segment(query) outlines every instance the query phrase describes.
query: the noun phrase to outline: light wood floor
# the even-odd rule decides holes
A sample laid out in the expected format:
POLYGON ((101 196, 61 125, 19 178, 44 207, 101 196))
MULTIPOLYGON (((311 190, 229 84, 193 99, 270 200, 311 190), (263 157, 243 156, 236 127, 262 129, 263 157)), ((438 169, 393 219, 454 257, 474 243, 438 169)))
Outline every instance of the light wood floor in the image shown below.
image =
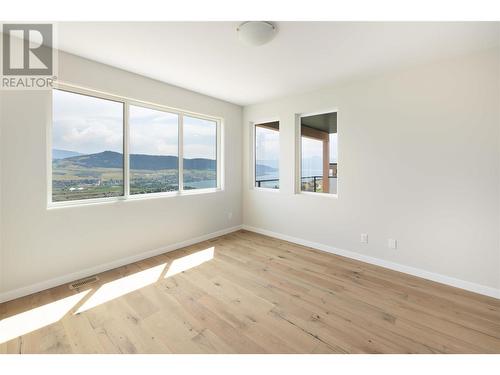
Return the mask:
POLYGON ((500 301, 367 264, 245 231, 241 231, 142 261, 101 274, 99 281, 79 290, 71 290, 65 285, 0 305, 0 336, 23 335, 0 344, 0 353, 500 353, 500 301), (214 247, 214 258, 198 265, 210 251, 214 247), (82 313, 75 311, 91 307, 82 313))

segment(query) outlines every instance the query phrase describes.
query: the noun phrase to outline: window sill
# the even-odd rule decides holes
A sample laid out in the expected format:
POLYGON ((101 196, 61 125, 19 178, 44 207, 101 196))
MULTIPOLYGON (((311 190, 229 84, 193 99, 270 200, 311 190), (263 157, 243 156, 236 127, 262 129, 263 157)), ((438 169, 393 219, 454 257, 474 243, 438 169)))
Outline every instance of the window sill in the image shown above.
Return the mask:
POLYGON ((224 190, 221 188, 208 188, 204 189, 200 189, 184 190, 181 194, 180 192, 179 196, 187 196, 198 195, 214 193, 222 192, 224 190))
POLYGON ((311 196, 324 197, 330 199, 338 199, 338 193, 336 194, 325 193, 317 192, 301 191, 296 194, 301 195, 311 196))
POLYGON ((79 207, 83 206, 98 205, 117 203, 123 203, 146 200, 164 198, 180 197, 215 193, 224 191, 220 188, 210 188, 208 189, 198 189, 188 190, 181 192, 177 191, 173 192, 156 193, 144 194, 138 194, 130 195, 127 197, 123 196, 117 197, 101 198, 84 200, 80 200, 57 202, 52 202, 48 203, 47 208, 49 210, 63 208, 79 207))
POLYGON ((125 202, 130 201, 146 200, 151 199, 164 198, 180 196, 181 194, 177 191, 173 191, 169 192, 154 193, 138 194, 131 194, 126 198, 124 200, 125 202))
POLYGON ((261 192, 265 192, 278 193, 280 192, 280 189, 269 188, 257 187, 253 187, 253 190, 261 192))
POLYGON ((119 202, 123 202, 126 200, 124 196, 118 196, 120 197, 99 198, 95 199, 79 200, 67 201, 53 202, 49 202, 47 206, 48 210, 64 208, 78 207, 81 206, 100 205, 109 204, 119 202))

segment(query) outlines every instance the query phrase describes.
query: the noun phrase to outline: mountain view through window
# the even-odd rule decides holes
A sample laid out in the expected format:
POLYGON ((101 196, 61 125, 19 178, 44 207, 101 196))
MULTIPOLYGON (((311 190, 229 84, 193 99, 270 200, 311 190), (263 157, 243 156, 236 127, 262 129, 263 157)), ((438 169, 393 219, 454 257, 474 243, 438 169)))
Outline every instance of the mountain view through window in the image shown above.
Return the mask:
MULTIPOLYGON (((124 157, 123 153, 124 135, 124 103, 66 91, 53 89, 52 159, 52 201, 56 202, 124 196, 124 157)), ((177 191, 179 187, 179 120, 181 115, 165 111, 129 105, 129 186, 131 195, 177 191)), ((217 122, 188 116, 184 116, 184 142, 183 181, 185 190, 217 187, 217 122)))
POLYGON ((184 190, 189 190, 209 188, 213 188, 217 187, 217 165, 216 161, 217 149, 217 122, 188 116, 184 116, 183 121, 183 150, 184 154, 183 165, 184 170, 183 177, 184 190))
POLYGON ((52 198, 53 202, 120 196, 124 194, 123 183, 123 103, 59 90, 53 90, 52 161, 52 198))
POLYGON ((141 194, 165 192, 178 190, 178 127, 179 115, 137 106, 130 106, 129 118, 130 130, 130 154, 129 158, 130 172, 130 194, 141 194))

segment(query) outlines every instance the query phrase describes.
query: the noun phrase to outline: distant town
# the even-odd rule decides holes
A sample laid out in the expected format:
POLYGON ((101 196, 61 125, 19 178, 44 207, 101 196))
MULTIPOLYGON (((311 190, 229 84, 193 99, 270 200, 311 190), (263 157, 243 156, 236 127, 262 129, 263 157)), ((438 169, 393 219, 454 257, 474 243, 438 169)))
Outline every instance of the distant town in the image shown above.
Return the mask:
MULTIPOLYGON (((119 196, 123 194, 123 154, 111 151, 92 154, 82 154, 72 151, 53 149, 52 154, 52 198, 53 202, 119 196)), ((139 194, 165 192, 178 190, 178 158, 173 156, 130 154, 130 194, 139 194)), ((212 159, 184 159, 184 190, 216 187, 216 161, 212 159)))

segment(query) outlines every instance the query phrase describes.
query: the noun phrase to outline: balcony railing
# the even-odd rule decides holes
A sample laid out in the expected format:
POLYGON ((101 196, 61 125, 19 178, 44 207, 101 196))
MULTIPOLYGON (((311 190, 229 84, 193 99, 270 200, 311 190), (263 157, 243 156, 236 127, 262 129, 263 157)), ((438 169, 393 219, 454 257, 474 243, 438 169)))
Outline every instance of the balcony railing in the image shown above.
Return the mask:
MULTIPOLYGON (((322 187, 323 176, 319 175, 315 176, 305 176, 301 177, 301 191, 307 191, 318 192, 322 187)), ((278 182, 279 184, 279 179, 262 179, 255 181, 257 187, 278 188, 278 183, 274 187, 266 186, 262 186, 267 183, 278 182)), ((337 177, 330 176, 327 178, 332 179, 337 177)))
POLYGON ((304 191, 311 191, 316 192, 320 189, 322 188, 322 183, 323 177, 324 176, 321 175, 317 176, 305 176, 301 177, 301 190, 304 191))
MULTIPOLYGON (((256 186, 259 187, 269 187, 267 186, 262 186, 263 183, 268 183, 275 182, 275 181, 279 183, 279 179, 263 179, 261 180, 256 180, 256 186)), ((278 185, 274 185, 276 186, 271 188, 278 188, 278 185)))
MULTIPOLYGON (((321 184, 323 177, 320 175, 316 176, 305 176, 301 177, 302 190, 306 191, 310 191, 317 192, 321 188, 321 184), (307 185, 310 180, 312 188, 309 188, 307 185)), ((262 187, 279 188, 277 183, 274 187, 266 186, 264 185, 274 182, 278 182, 279 184, 279 179, 261 179, 255 181, 257 187, 262 187)))

